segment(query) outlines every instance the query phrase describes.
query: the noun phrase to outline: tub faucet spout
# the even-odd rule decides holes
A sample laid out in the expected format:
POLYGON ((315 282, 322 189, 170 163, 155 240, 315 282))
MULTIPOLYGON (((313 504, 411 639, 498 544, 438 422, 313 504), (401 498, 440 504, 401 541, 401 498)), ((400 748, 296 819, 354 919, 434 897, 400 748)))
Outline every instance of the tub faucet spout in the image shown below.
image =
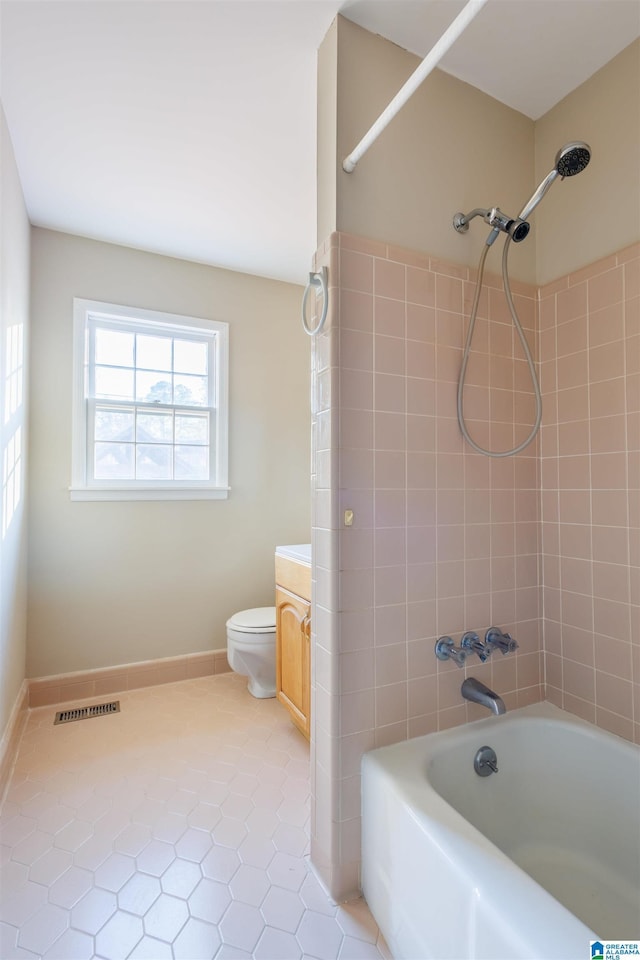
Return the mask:
POLYGON ((472 677, 469 677, 463 681, 461 688, 461 692, 464 698, 486 707, 496 715, 501 715, 506 713, 506 708, 504 703, 500 696, 490 689, 483 683, 472 677))

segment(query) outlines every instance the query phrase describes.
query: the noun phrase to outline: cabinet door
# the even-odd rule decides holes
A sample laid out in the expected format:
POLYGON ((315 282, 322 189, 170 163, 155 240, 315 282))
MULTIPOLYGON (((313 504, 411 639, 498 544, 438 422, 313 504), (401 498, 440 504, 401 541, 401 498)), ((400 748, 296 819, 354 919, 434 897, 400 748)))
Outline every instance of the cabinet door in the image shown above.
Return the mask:
POLYGON ((309 717, 310 711, 310 604, 305 600, 279 587, 276 590, 276 621, 277 643, 276 678, 277 697, 288 709, 295 724, 308 739, 310 731, 309 717))

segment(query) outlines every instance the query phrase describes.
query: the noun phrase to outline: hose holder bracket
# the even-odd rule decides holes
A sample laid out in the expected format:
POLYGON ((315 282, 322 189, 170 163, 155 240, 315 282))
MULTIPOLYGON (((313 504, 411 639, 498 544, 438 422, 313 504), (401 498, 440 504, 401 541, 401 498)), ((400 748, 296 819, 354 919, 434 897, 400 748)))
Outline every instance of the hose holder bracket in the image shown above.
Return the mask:
POLYGON ((493 234, 491 244, 500 232, 507 233, 515 243, 519 243, 529 235, 530 227, 528 222, 519 218, 511 218, 502 212, 498 207, 488 209, 477 208, 466 214, 459 212, 454 215, 453 220, 454 229, 461 234, 468 231, 470 221, 479 215, 487 224, 493 228, 493 234))

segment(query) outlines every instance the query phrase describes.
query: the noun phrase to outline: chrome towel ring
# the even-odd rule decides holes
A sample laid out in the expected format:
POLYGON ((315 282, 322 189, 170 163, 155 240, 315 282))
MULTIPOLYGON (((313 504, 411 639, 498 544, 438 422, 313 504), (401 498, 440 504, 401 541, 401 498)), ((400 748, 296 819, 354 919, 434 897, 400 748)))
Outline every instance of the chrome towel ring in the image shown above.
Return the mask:
POLYGON ((305 331, 309 336, 316 336, 322 329, 326 319, 328 307, 328 271, 326 265, 317 273, 309 272, 309 280, 305 289, 302 301, 302 324, 305 331), (307 300, 312 289, 315 290, 317 299, 319 288, 322 298, 322 307, 319 321, 316 313, 310 322, 317 320, 316 326, 311 327, 306 315, 307 300))

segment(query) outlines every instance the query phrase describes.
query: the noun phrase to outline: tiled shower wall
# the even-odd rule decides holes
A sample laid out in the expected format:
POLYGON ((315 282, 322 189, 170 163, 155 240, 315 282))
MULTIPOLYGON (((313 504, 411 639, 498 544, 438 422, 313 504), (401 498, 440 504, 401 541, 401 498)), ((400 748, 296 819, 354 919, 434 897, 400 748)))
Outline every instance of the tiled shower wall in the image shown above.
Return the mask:
MULTIPOLYGON (((462 699, 459 688, 466 672, 498 690, 510 708, 543 698, 539 603, 539 488, 537 440, 518 456, 491 460, 464 444, 456 420, 456 394, 465 323, 474 289, 469 269, 352 236, 335 233, 319 253, 316 264, 329 266, 329 314, 324 331, 314 341, 313 443, 314 653, 312 719, 315 780, 312 857, 335 897, 358 889, 360 852, 360 758, 364 750, 474 719, 486 712, 462 699), (513 633, 521 646, 516 654, 496 655, 484 666, 474 655, 464 670, 435 659, 434 643, 444 633, 459 641, 463 631, 473 629, 482 634, 493 623, 513 633), (343 525, 346 510, 353 511, 353 526, 343 525)), ((526 437, 534 418, 532 389, 521 347, 515 340, 498 280, 491 277, 482 296, 464 408, 473 438, 503 451, 526 437)), ((513 284, 515 299, 530 342, 535 350, 535 288, 513 284)))
POLYGON ((542 544, 547 696, 552 702, 640 744, 640 245, 636 245, 540 289, 540 356, 544 406, 541 446, 542 488, 542 544))
MULTIPOLYGON (((563 707, 640 743, 640 246, 631 247, 539 290, 514 283, 515 300, 531 345, 536 341, 543 394, 543 424, 539 439, 515 457, 490 461, 461 442, 454 409, 464 327, 473 292, 473 271, 418 254, 338 233, 319 252, 316 264, 330 267, 329 317, 313 351, 314 595, 315 660, 313 685, 314 763, 313 861, 336 897, 358 888, 360 851, 360 757, 369 748, 476 718, 482 712, 460 700, 461 669, 435 661, 432 648, 437 637, 496 624, 512 631, 521 645, 518 653, 480 664, 475 657, 465 669, 494 687, 511 707, 547 697, 563 707), (353 510, 353 526, 343 526, 346 509, 353 510)), ((464 407, 472 436, 481 444, 504 450, 525 438, 533 418, 533 396, 522 354, 511 329, 498 279, 490 277, 481 299, 464 407)))

